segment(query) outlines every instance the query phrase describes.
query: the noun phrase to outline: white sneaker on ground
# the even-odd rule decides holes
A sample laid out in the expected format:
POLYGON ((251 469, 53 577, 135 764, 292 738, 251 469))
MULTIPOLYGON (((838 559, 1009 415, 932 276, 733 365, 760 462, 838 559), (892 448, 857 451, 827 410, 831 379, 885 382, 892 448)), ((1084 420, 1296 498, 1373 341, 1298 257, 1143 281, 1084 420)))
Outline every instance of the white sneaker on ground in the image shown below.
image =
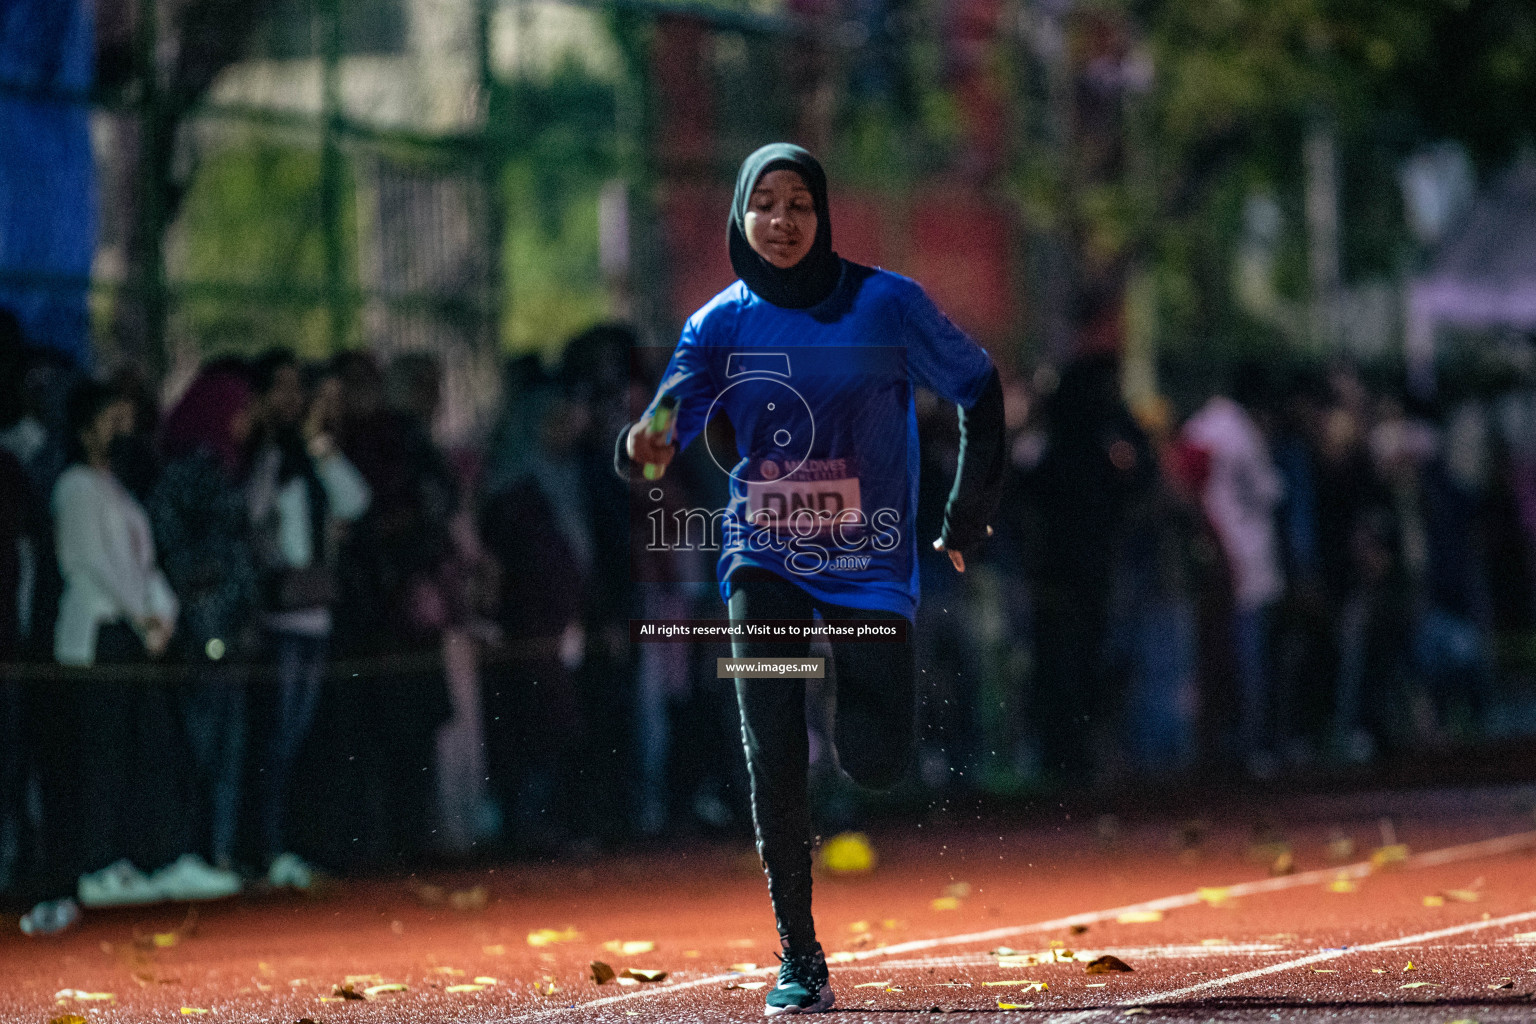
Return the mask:
POLYGON ((104 907, 148 904, 158 901, 163 897, 147 876, 128 860, 123 859, 99 871, 80 876, 77 882, 78 903, 86 907, 104 907))
POLYGON ((155 873, 150 880, 163 899, 175 901, 197 901, 221 899, 240 893, 242 886, 240 876, 235 872, 210 866, 197 854, 188 853, 155 873))
POLYGON ((82 913, 79 905, 73 897, 39 902, 20 919, 20 930, 27 936, 51 935, 61 932, 78 922, 82 913))
POLYGON ((273 860, 268 870, 267 883, 274 888, 291 888, 299 890, 308 890, 314 883, 314 869, 297 855, 290 852, 281 854, 273 860))

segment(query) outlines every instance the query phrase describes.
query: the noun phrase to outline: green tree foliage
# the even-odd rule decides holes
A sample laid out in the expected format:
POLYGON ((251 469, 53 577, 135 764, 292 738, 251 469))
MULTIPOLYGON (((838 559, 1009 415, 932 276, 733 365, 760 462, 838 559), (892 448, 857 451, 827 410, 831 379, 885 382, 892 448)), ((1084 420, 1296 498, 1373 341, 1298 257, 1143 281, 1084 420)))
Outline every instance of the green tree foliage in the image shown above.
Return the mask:
MULTIPOLYGON (((168 260, 172 285, 181 295, 171 319, 176 333, 209 348, 254 351, 273 344, 288 345, 308 355, 323 356, 328 347, 324 289, 325 238, 319 213, 321 161, 319 151, 253 138, 205 152, 188 186, 169 244, 168 260)), ((345 280, 357 281, 357 228, 351 181, 345 181, 341 207, 345 280)))
POLYGON ((618 173, 620 158, 615 84, 595 78, 574 61, 567 60, 546 78, 523 77, 495 85, 489 112, 488 139, 503 167, 502 188, 508 214, 503 249, 507 304, 503 311, 502 342, 509 349, 554 351, 569 336, 610 314, 608 297, 599 262, 598 200, 604 182, 618 173))
POLYGON ((1125 234, 1147 248, 1159 277, 1169 337, 1205 336, 1255 325, 1236 323, 1230 293, 1232 250, 1240 233, 1242 200, 1256 190, 1278 196, 1288 224, 1278 272, 1280 286, 1298 297, 1306 290, 1302 150, 1307 132, 1321 126, 1336 137, 1340 157, 1343 269, 1347 280, 1399 274, 1412 252, 1402 219, 1397 174, 1402 158, 1424 143, 1449 138, 1462 141, 1488 167, 1536 139, 1536 9, 1521 0, 1150 0, 1121 7, 1145 42, 1156 70, 1151 91, 1138 105, 1150 177, 1127 183, 1138 199, 1122 206, 1138 223, 1125 234))

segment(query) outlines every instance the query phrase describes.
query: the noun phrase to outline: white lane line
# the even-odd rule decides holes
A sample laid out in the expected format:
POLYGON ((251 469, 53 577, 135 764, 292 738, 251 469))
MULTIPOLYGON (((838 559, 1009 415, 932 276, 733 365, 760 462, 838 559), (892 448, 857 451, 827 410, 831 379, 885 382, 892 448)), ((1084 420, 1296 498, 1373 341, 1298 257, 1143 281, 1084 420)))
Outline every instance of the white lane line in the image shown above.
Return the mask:
MULTIPOLYGON (((1310 871, 1169 896, 1105 910, 1086 912, 1036 923, 912 941, 851 953, 835 963, 849 963, 948 946, 990 942, 1036 932, 1102 923, 1128 913, 1154 910, 1163 911, 1192 906, 1206 901, 1219 888, 1227 899, 1320 884, 1341 877, 1353 879, 1369 876, 1374 869, 1369 859, 1345 866, 1310 871)), ((749 977, 776 973, 776 968, 763 967, 747 974, 733 972, 653 987, 561 1007, 554 1007, 503 1019, 507 1021, 536 1020, 639 999, 654 998, 749 977)), ((1410 855, 1399 866, 1406 869, 1429 867, 1536 848, 1536 830, 1410 855)))
POLYGON ((1324 950, 1292 960, 1201 982, 1181 988, 1151 994, 1108 1007, 1100 1007, 1049 1018, 1046 1024, 1080 1024, 1104 1015, 1122 1014, 1126 1008, 1162 1003, 1218 988, 1284 971, 1291 970, 1362 953, 1422 944, 1438 939, 1485 929, 1501 927, 1536 919, 1536 911, 1528 911, 1494 919, 1482 920, 1358 946, 1324 950))

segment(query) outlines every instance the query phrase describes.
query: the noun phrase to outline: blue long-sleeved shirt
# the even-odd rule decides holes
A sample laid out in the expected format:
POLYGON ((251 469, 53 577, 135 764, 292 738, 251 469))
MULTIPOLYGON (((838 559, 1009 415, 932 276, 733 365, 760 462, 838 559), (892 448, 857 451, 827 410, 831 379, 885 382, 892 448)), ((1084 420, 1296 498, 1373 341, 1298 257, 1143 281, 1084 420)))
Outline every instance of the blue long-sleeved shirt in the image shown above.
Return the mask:
POLYGON ((916 522, 919 458, 914 389, 921 385, 968 410, 978 400, 993 368, 988 354, 938 310, 918 284, 903 276, 846 262, 838 290, 820 306, 799 310, 770 305, 738 280, 689 318, 647 416, 666 395, 677 401, 675 441, 681 451, 717 413, 726 414, 735 430, 737 451, 710 453, 731 479, 717 571, 723 599, 730 600, 730 573, 743 566, 759 567, 791 579, 814 597, 842 606, 914 615, 919 595, 916 522))

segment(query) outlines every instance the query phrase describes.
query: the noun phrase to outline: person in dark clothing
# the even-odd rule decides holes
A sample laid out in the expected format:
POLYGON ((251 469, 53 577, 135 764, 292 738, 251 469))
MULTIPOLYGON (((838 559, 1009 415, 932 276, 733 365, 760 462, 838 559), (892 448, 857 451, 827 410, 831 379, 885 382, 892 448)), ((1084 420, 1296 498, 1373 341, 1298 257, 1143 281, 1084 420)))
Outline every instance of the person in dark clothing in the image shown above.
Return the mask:
POLYGON ((206 371, 198 376, 166 419, 159 439, 164 465, 147 507, 166 575, 182 602, 182 619, 173 652, 192 669, 191 677, 177 687, 181 727, 197 767, 200 838, 211 863, 226 869, 232 864, 246 740, 246 685, 254 647, 258 592, 244 484, 248 440, 251 434, 253 396, 250 386, 239 374, 206 371))
MULTIPOLYGON (((21 604, 26 572, 35 577, 35 550, 30 546, 35 524, 42 516, 37 498, 20 460, 0 441, 0 892, 8 889, 20 861, 26 815, 24 811, 26 754, 23 743, 22 712, 22 686, 4 667, 20 659, 25 629, 21 604)), ((24 417, 25 405, 22 388, 25 354, 19 323, 8 310, 0 309, 0 431, 10 432, 24 417)))
MULTIPOLYGON (((913 391, 924 385, 961 407, 963 451, 938 544, 959 572, 987 536, 1004 464, 1002 389, 989 356, 938 311, 916 282, 841 259, 832 248, 826 180, 820 164, 800 147, 777 143, 755 151, 740 168, 727 237, 738 280, 689 319, 656 396, 639 422, 619 434, 615 456, 624 475, 637 463, 652 482, 718 410, 730 419, 738 442, 718 578, 733 623, 781 619, 912 619, 917 602, 917 538, 914 525, 918 462, 913 391)), ((778 984, 767 995, 766 1014, 828 1011, 834 1001, 812 916, 805 678, 736 678, 757 838, 783 949, 778 984)), ((913 749, 915 683, 910 640, 898 643, 831 643, 837 710, 834 740, 841 769, 867 788, 888 789, 905 774, 913 749)), ((809 642, 733 641, 735 658, 804 657, 809 642)))
POLYGON ((506 663, 487 672, 482 695, 490 790, 503 815, 503 841, 509 849, 522 853, 553 853, 590 831, 590 802, 581 769, 590 752, 589 725, 575 675, 584 640, 583 615, 593 571, 589 515, 574 447, 585 426, 584 409, 543 382, 518 390, 499 429, 489 490, 482 505, 481 528, 485 544, 503 568, 497 615, 505 643, 506 663))
POLYGON ((21 684, 5 669, 20 658, 20 616, 18 597, 22 589, 23 550, 28 538, 28 525, 35 512, 29 507, 32 494, 20 462, 8 451, 0 447, 0 892, 9 889, 19 859, 25 816, 25 749, 23 741, 21 684))
POLYGON ((363 837, 357 855, 371 865, 405 863, 428 852, 436 798, 435 735, 453 712, 442 663, 441 636, 450 616, 441 575, 452 554, 449 520, 457 505, 455 476, 431 437, 430 417, 435 411, 439 386, 434 362, 431 382, 415 377, 422 364, 409 366, 410 380, 397 375, 394 409, 385 404, 385 378, 369 354, 350 351, 333 364, 342 399, 336 437, 340 450, 362 475, 373 496, 367 512, 350 528, 340 554, 335 643, 343 656, 368 659, 381 670, 339 684, 337 694, 352 735, 339 738, 352 761, 353 779, 360 789, 355 809, 363 837))
POLYGON ((1106 672, 1106 636, 1116 554, 1129 510, 1156 483, 1157 465, 1146 436, 1120 398, 1117 357, 1098 353, 1069 364, 1043 407, 1044 443, 1036 463, 1020 472, 1006 505, 1011 514, 1029 517, 1036 539, 1033 558, 1036 664, 1035 700, 1043 767, 1048 777, 1062 783, 1084 778, 1092 763, 1093 746, 1114 723, 1107 718, 1116 704, 1106 672))

